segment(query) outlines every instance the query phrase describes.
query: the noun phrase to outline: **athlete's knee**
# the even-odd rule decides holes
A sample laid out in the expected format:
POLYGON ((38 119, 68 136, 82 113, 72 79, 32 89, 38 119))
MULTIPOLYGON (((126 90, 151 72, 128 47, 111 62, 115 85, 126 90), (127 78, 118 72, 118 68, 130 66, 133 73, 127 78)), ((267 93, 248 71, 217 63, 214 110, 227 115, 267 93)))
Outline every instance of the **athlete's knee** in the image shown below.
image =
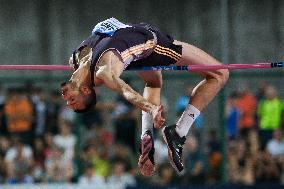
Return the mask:
POLYGON ((144 81, 145 81, 146 87, 157 88, 161 88, 163 84, 162 73, 160 71, 156 71, 154 72, 143 72, 139 73, 140 77, 142 77, 144 81))
POLYGON ((161 88, 163 84, 162 76, 160 75, 158 75, 150 80, 146 81, 146 87, 157 88, 161 88))
POLYGON ((222 87, 226 84, 229 78, 229 70, 227 69, 223 69, 221 70, 217 70, 219 71, 218 78, 217 78, 219 82, 222 87))
POLYGON ((209 71, 211 72, 205 72, 205 75, 206 79, 213 79, 217 80, 217 81, 221 88, 222 87, 227 83, 227 82, 229 78, 229 70, 225 69, 219 69, 221 70, 217 70, 213 72, 209 71))

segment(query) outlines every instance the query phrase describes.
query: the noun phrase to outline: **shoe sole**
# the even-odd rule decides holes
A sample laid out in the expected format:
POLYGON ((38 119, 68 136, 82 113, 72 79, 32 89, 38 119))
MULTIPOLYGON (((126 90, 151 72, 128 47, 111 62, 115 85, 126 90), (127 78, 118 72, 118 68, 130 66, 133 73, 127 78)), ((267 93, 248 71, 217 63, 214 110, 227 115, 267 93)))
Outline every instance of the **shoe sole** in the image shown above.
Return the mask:
POLYGON ((180 170, 178 169, 173 160, 172 153, 172 151, 170 147, 169 148, 168 140, 165 134, 165 126, 162 130, 162 132, 163 138, 167 145, 168 151, 168 155, 170 162, 170 163, 174 169, 178 172, 180 172, 184 169, 180 170))
POLYGON ((145 176, 152 176, 154 172, 154 165, 151 161, 148 156, 153 146, 152 140, 150 136, 148 135, 142 139, 142 143, 141 154, 139 158, 138 165, 141 173, 145 176))

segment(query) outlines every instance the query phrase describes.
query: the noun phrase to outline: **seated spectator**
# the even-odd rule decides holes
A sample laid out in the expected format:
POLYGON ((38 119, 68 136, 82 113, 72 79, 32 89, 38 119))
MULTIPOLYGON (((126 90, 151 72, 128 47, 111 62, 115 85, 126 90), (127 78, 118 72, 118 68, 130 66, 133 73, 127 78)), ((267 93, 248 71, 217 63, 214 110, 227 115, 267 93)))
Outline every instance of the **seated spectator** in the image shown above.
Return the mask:
POLYGON ((28 146, 24 145, 21 141, 20 138, 14 138, 14 144, 7 152, 5 159, 6 165, 7 163, 8 183, 14 184, 17 183, 32 183, 33 181, 32 177, 30 175, 32 169, 33 157, 33 153, 32 149, 28 146))
POLYGON ((88 162, 87 161, 84 165, 83 170, 84 168, 84 173, 79 179, 78 184, 81 185, 88 185, 97 186, 99 187, 105 184, 105 181, 103 177, 101 176, 96 175, 93 170, 93 166, 92 163, 88 162))
POLYGON ((115 186, 119 186, 122 188, 124 188, 128 186, 134 186, 136 185, 136 181, 133 175, 132 175, 126 171, 126 165, 124 160, 118 160, 114 162, 112 166, 112 172, 107 181, 109 185, 110 184, 115 186))
POLYGON ((5 157, 8 150, 9 149, 11 144, 10 145, 10 141, 7 137, 1 136, 0 137, 0 157, 5 157))
POLYGON ((84 147, 84 151, 81 157, 82 161, 86 163, 87 162, 91 162, 93 165, 93 170, 97 176, 107 177, 110 173, 111 169, 111 164, 108 156, 105 155, 105 151, 109 149, 101 148, 101 145, 100 140, 94 140, 96 139, 89 141, 87 145, 84 147))
POLYGON ((46 158, 45 164, 47 175, 47 181, 53 183, 51 182, 59 183, 63 183, 70 182, 73 175, 73 166, 72 162, 69 158, 65 158, 64 153, 64 149, 57 146, 53 146, 52 152, 50 156, 46 158))
POLYGON ((200 151, 202 150, 199 145, 199 143, 196 137, 194 136, 190 136, 186 142, 185 147, 185 153, 184 158, 185 156, 185 162, 186 172, 184 177, 183 178, 183 183, 187 184, 189 183, 200 184, 204 183, 205 175, 206 174, 205 167, 205 155, 200 151))
POLYGON ((280 169, 278 166, 277 162, 274 160, 273 159, 270 153, 266 150, 260 154, 260 155, 256 164, 256 170, 255 172, 257 180, 259 183, 264 182, 278 182, 280 179, 281 174, 280 169))
POLYGON ((273 132, 273 137, 272 139, 268 141, 267 145, 267 149, 270 154, 271 154, 272 158, 277 159, 275 158, 280 158, 280 156, 284 156, 284 139, 282 131, 283 130, 277 129, 273 132))
POLYGON ((18 161, 14 162, 14 172, 12 176, 8 178, 7 183, 10 184, 30 184, 34 182, 33 178, 30 174, 31 170, 30 164, 29 166, 20 156, 16 158, 18 159, 16 160, 18 161))
POLYGON ((59 147, 63 148, 65 153, 64 154, 65 158, 69 158, 71 160, 73 159, 74 155, 75 146, 76 142, 76 137, 72 134, 71 129, 71 122, 64 121, 66 122, 62 122, 60 126, 60 130, 58 135, 55 135, 53 140, 54 144, 58 146, 59 147))

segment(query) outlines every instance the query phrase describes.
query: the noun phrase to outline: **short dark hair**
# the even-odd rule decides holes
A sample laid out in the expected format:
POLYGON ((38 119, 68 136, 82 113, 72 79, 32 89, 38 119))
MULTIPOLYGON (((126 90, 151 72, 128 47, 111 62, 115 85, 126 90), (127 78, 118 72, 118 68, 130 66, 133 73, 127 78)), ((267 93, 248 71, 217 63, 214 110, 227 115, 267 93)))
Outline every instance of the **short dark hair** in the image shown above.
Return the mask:
POLYGON ((85 100, 85 108, 83 109, 78 109, 74 110, 74 112, 79 113, 84 113, 88 111, 92 108, 95 107, 96 103, 97 103, 96 94, 94 89, 91 90, 93 91, 89 94, 84 96, 85 100))
POLYGON ((59 85, 62 87, 63 87, 69 82, 64 81, 66 82, 63 82, 59 85))

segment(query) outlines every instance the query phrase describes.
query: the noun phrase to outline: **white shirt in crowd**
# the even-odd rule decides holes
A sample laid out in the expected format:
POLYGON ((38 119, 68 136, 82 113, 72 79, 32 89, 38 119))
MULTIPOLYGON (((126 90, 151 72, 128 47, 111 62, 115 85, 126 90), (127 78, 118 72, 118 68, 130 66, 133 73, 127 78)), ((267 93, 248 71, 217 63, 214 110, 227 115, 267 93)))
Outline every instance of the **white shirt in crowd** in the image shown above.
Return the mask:
POLYGON ((64 157, 67 159, 73 159, 74 155, 74 149, 76 142, 76 137, 72 134, 66 136, 60 135, 56 135, 53 140, 54 144, 64 149, 64 157))
POLYGON ((284 139, 279 140, 281 141, 275 139, 271 139, 267 144, 267 149, 274 159, 275 158, 276 158, 282 155, 284 155, 284 139))
POLYGON ((83 186, 87 185, 98 186, 104 185, 106 184, 103 177, 98 175, 94 175, 91 177, 83 176, 79 178, 79 180, 78 184, 81 185, 85 185, 83 186))
POLYGON ((108 184, 110 184, 124 187, 125 188, 127 186, 134 186, 136 185, 136 181, 134 177, 130 174, 126 173, 120 176, 112 175, 111 175, 108 180, 108 184))
MULTIPOLYGON (((18 156, 18 152, 20 152, 16 149, 18 148, 13 147, 8 150, 6 155, 5 158, 6 161, 10 162, 14 161, 17 156, 18 156)), ((31 160, 29 159, 32 159, 33 153, 32 154, 32 149, 28 146, 23 146, 22 149, 22 154, 21 154, 23 158, 31 160)))

